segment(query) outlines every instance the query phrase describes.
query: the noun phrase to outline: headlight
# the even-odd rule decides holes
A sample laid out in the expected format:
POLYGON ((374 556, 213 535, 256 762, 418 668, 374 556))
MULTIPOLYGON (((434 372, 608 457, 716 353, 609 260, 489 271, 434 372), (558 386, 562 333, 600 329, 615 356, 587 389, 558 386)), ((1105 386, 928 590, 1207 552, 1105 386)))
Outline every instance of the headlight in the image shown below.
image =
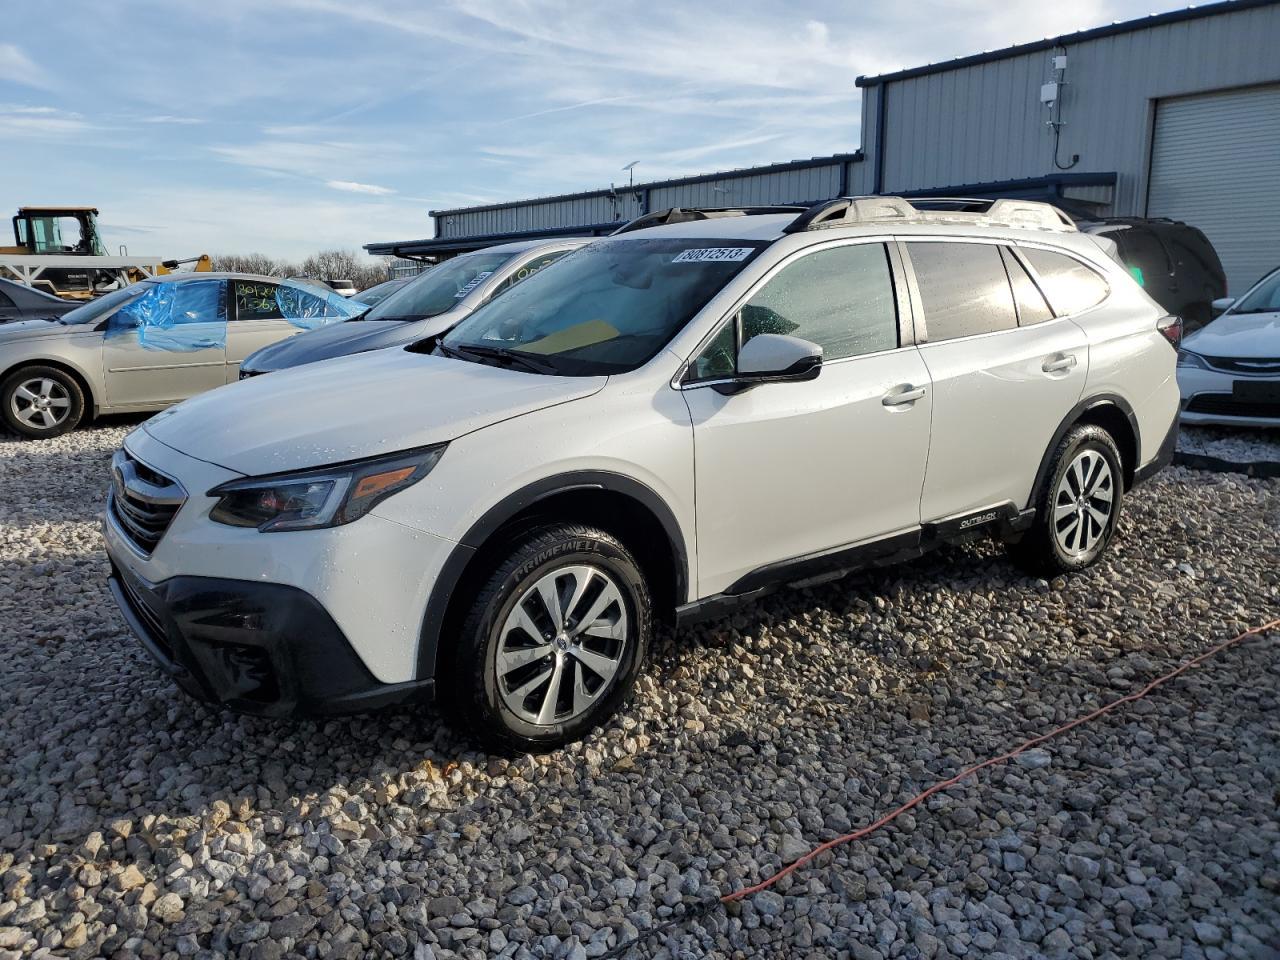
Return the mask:
POLYGON ((1177 366, 1204 369, 1209 369, 1207 363, 1199 355, 1184 349, 1179 349, 1177 356, 1177 366))
POLYGON ((447 446, 442 444, 372 459, 311 470, 233 481, 214 488, 207 495, 220 498, 210 513, 211 520, 232 526, 253 527, 264 532, 325 528, 353 522, 366 514, 380 501, 416 483, 432 470, 447 446))

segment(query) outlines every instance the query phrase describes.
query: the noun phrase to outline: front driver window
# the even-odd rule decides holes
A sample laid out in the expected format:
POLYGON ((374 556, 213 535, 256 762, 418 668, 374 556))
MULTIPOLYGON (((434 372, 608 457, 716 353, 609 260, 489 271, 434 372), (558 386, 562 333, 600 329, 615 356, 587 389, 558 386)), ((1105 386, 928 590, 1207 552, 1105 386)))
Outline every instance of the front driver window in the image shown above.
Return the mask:
POLYGON ((165 282, 152 284, 149 290, 120 309, 109 320, 106 338, 134 336, 143 348, 178 352, 224 346, 226 333, 225 320, 224 283, 220 279, 184 282, 165 282))
POLYGON ((738 348, 760 334, 792 335, 821 345, 825 362, 897 348, 898 344, 896 303, 887 252, 882 243, 844 245, 811 253, 791 262, 761 287, 711 341, 694 363, 694 380, 715 379, 734 375, 738 348))

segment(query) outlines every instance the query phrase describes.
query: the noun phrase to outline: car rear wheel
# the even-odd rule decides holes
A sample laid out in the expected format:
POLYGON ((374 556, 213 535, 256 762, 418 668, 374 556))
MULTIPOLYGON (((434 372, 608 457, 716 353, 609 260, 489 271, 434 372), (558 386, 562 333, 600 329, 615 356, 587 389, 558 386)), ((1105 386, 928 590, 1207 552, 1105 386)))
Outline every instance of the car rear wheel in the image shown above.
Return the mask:
POLYGON ((1051 575, 1084 569, 1099 560, 1113 536, 1120 514, 1123 495, 1123 475, 1119 451, 1107 430, 1093 425, 1080 425, 1071 429, 1057 446, 1037 507, 1037 514, 1032 526, 1018 542, 1009 545, 1010 558, 1032 573, 1051 575))
POLYGON ((474 599, 453 648, 446 651, 436 686, 447 718, 491 747, 506 751, 543 751, 577 740, 612 715, 629 693, 644 660, 653 628, 649 588, 637 562, 623 544, 607 532, 583 525, 547 526, 527 533, 510 546, 474 599))
POLYGON ((9 428, 22 435, 31 438, 46 438, 58 436, 74 428, 83 417, 85 405, 84 393, 76 379, 57 367, 33 366, 18 370, 8 376, 0 387, 0 405, 4 421, 9 428))

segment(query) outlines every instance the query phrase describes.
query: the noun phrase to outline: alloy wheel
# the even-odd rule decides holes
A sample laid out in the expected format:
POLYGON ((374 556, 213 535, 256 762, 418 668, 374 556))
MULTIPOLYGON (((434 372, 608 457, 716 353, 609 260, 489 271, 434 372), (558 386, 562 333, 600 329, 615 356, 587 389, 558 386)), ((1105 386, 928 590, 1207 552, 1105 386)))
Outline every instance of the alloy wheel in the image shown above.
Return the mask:
POLYGON ((614 578, 599 566, 580 564, 562 567, 545 574, 524 590, 502 625, 495 655, 495 669, 498 690, 506 707, 526 722, 543 726, 567 722, 584 714, 609 690, 620 669, 629 639, 630 617, 624 595, 614 578))
POLYGON ((1104 536, 1112 516, 1116 491, 1113 472, 1107 459, 1096 450, 1083 450, 1073 459, 1059 482, 1054 498, 1052 524, 1053 533, 1059 547, 1067 556, 1078 558, 1087 555, 1096 547, 1104 536))
POLYGON ((25 381, 16 388, 11 398, 11 409, 16 419, 34 429, 47 430, 62 424, 70 414, 71 404, 70 393, 63 384, 51 378, 39 377, 25 381))

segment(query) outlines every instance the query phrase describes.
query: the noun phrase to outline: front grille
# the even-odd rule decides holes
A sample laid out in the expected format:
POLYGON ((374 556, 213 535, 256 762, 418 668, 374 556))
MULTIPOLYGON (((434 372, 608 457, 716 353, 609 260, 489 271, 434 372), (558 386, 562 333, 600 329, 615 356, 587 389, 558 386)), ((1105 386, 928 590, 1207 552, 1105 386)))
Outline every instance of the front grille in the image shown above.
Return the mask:
POLYGON ((140 551, 148 556, 155 549, 187 497, 181 485, 137 460, 122 449, 112 457, 112 485, 108 498, 108 509, 124 533, 140 551))
POLYGON ((1280 403, 1237 399, 1229 394, 1201 394, 1194 397, 1186 407, 1186 412, 1225 416, 1268 418, 1280 418, 1280 403))
POLYGON ((1231 358, 1203 356, 1204 361, 1213 368, 1226 372, 1245 374, 1257 374, 1262 375, 1280 373, 1280 359, 1240 358, 1231 358))

